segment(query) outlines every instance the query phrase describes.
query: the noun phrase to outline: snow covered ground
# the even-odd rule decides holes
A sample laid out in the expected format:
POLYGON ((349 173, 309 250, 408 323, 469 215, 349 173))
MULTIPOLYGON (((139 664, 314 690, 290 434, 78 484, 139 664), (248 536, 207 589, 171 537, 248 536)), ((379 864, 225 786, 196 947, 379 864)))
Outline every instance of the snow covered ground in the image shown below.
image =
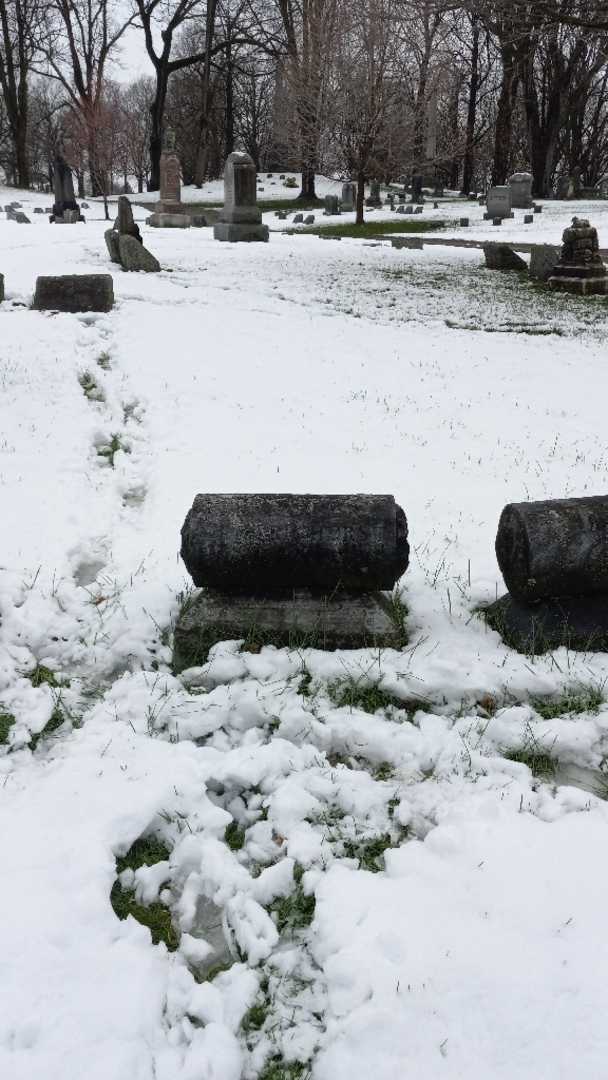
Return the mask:
MULTIPOLYGON (((90 207, 86 225, 58 228, 36 214, 28 227, 0 219, 0 251, 7 298, 0 308, 0 488, 3 506, 0 575, 0 823, 4 885, 0 898, 0 1075, 16 1080, 305 1080, 398 1080, 410 1074, 422 1080, 598 1080, 606 1076, 606 872, 600 857, 607 840, 608 655, 560 652, 540 658, 515 655, 481 620, 476 609, 504 590, 492 548, 499 514, 508 501, 606 492, 606 301, 548 295, 484 268, 482 252, 441 247, 408 252, 361 241, 272 234, 267 245, 218 245, 209 230, 141 230, 164 269, 159 275, 125 274, 106 258, 100 207, 90 207), (399 588, 408 610, 408 646, 402 652, 241 651, 238 642, 217 645, 204 668, 171 674, 171 628, 189 584, 178 556, 182 520, 197 491, 392 492, 408 514, 413 558, 399 588), (117 304, 108 315, 47 314, 29 310, 36 274, 112 272, 117 304), (133 917, 120 920, 109 900, 116 892, 153 911, 171 913, 170 949, 133 917), (132 844, 155 837, 158 862, 133 867, 132 844), (229 945, 218 950, 213 918, 229 945)), ((588 213, 602 231, 608 207, 551 203, 533 226, 503 225, 500 238, 558 240, 574 211, 588 213)), ((27 210, 48 200, 2 189, 0 203, 17 197, 27 210)))

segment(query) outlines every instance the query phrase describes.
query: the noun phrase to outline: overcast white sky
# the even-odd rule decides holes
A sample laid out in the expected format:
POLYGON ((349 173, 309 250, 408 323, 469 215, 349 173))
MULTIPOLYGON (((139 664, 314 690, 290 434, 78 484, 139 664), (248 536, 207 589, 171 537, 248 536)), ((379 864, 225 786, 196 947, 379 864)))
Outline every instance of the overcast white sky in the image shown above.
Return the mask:
POLYGON ((124 34, 119 43, 109 66, 109 72, 110 76, 120 82, 128 83, 142 75, 153 76, 154 70, 146 52, 143 31, 131 26, 124 34))

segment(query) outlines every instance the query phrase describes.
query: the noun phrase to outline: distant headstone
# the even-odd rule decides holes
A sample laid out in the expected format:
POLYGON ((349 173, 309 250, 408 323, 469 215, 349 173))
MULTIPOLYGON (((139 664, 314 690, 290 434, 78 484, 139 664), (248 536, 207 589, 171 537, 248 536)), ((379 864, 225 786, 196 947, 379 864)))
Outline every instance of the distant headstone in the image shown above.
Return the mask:
POLYGON ((176 666, 179 670, 205 661, 201 651, 218 640, 248 637, 253 626, 265 641, 286 645, 305 642, 322 649, 361 647, 365 644, 398 644, 400 634, 388 611, 384 590, 390 590, 408 566, 407 518, 390 495, 234 495, 197 495, 182 528, 182 557, 196 585, 204 589, 180 615, 175 631, 176 666))
POLYGON ((354 182, 348 182, 342 185, 342 194, 341 198, 342 210, 348 212, 354 211, 356 206, 357 186, 354 182))
POLYGON ((325 216, 336 216, 340 214, 340 201, 337 195, 326 195, 324 201, 325 210, 324 211, 325 216))
POLYGON ((81 206, 82 206, 83 209, 87 209, 89 208, 89 204, 86 202, 82 202, 81 206))
POLYGON ((80 219, 80 211, 74 195, 72 172, 61 152, 57 152, 54 159, 53 170, 54 203, 51 220, 60 223, 74 223, 80 219))
POLYGON ((380 182, 376 180, 373 180, 370 185, 370 194, 366 201, 366 205, 369 207, 380 207, 382 204, 380 189, 380 182))
POLYGON ((303 223, 304 218, 302 213, 296 213, 293 218, 293 224, 298 224, 303 223))
POLYGON ((414 213, 417 214, 421 214, 423 211, 423 206, 421 205, 417 205, 414 209, 414 213))
POLYGON ((315 214, 311 214, 306 216, 304 220, 304 224, 307 225, 311 225, 315 223, 315 214))
POLYGON ((173 132, 168 128, 165 135, 165 141, 160 160, 160 200, 163 209, 157 212, 175 212, 181 203, 181 168, 179 159, 175 150, 175 141, 173 132))
POLYGON ((228 156, 225 167, 224 178, 224 206, 219 220, 214 227, 214 236, 216 240, 234 242, 269 241, 269 228, 262 224, 262 214, 256 204, 256 169, 252 158, 246 153, 234 152, 228 156))
POLYGON ((8 219, 20 224, 31 223, 29 218, 21 211, 16 211, 12 208, 7 215, 8 219))
POLYGON ((524 225, 534 224, 534 217, 533 213, 528 215, 524 215, 524 220, 523 218, 524 225))
POLYGON ((541 214, 543 211, 543 206, 541 205, 534 205, 533 212, 535 214, 541 214))
POLYGON ((492 224, 493 226, 498 227, 502 225, 503 218, 501 217, 497 217, 492 220, 492 224))
POLYGON ((483 247, 486 265, 490 269, 505 271, 527 272, 528 268, 526 262, 521 257, 517 255, 509 245, 498 243, 486 243, 483 247))
POLYGON ((33 306, 37 310, 50 310, 66 312, 86 312, 91 311, 106 312, 112 309, 114 301, 112 276, 105 274, 89 274, 85 275, 47 276, 37 277, 33 306))
POLYGON ((410 215, 414 213, 414 207, 410 204, 408 204, 405 209, 405 214, 410 215))
POLYGON ((511 188, 507 185, 490 187, 487 198, 487 211, 483 219, 488 220, 511 218, 514 216, 511 207, 511 188))
POLYGON ((533 176, 527 172, 520 172, 512 175, 508 181, 508 185, 511 191, 511 207, 515 209, 531 209, 533 205, 532 192, 533 176))
POLYGON ((462 217, 464 218, 460 218, 460 226, 465 228, 470 226, 470 219, 467 217, 462 217))
POLYGON ((4 302, 5 296, 4 275, 0 274, 0 302, 4 302))
POLYGON ((111 261, 118 264, 121 264, 120 252, 118 243, 119 237, 119 233, 114 229, 109 229, 104 232, 104 238, 111 261))
POLYGON ((608 295, 608 272, 599 253, 598 231, 585 219, 574 217, 571 226, 564 231, 560 260, 548 281, 549 287, 554 290, 565 291, 581 295, 608 295))
POLYGON ((33 214, 43 214, 44 212, 43 208, 37 207, 35 207, 33 212, 35 213, 33 214))

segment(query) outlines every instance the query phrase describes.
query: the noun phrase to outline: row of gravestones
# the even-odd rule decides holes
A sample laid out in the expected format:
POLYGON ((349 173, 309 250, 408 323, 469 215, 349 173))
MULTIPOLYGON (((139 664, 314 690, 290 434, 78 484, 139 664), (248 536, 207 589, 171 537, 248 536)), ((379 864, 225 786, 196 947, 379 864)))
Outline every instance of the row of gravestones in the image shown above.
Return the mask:
MULTIPOLYGON (((198 494, 183 524, 181 556, 195 584, 203 590, 182 610, 175 629, 175 662, 178 670, 202 664, 211 645, 220 640, 251 639, 255 627, 256 644, 303 645, 320 648, 403 647, 404 626, 388 593, 406 570, 409 562, 408 525, 404 512, 389 495, 198 494)), ((495 553, 509 593, 486 609, 486 620, 508 643, 521 651, 541 652, 561 646, 579 649, 608 649, 608 496, 509 504, 500 516, 495 553)))

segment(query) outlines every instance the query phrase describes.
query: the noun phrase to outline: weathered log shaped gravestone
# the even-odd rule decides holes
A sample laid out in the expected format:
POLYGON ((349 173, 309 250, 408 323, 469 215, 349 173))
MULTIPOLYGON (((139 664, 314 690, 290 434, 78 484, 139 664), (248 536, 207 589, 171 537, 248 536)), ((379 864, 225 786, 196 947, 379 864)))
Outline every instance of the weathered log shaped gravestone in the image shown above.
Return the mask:
POLYGON ((203 663, 209 647, 218 640, 249 639, 255 631, 258 643, 305 645, 328 649, 402 644, 403 628, 396 624, 384 591, 390 590, 407 567, 409 556, 406 517, 391 495, 206 495, 197 495, 182 528, 182 557, 193 579, 204 590, 182 612, 176 625, 174 662, 179 669, 203 663))
POLYGON ((487 210, 484 216, 484 220, 491 220, 511 218, 514 217, 511 206, 511 188, 507 185, 490 187, 487 198, 487 210))
POLYGON ((588 220, 574 217, 571 226, 564 231, 560 262, 555 266, 552 274, 548 281, 549 287, 554 290, 571 292, 580 295, 608 295, 608 272, 599 253, 599 244, 597 230, 591 226, 588 220))
POLYGON ((562 646, 579 650, 608 651, 608 496, 509 504, 502 512, 496 540, 497 559, 509 592, 486 611, 488 623, 501 634, 507 643, 522 652, 539 653, 562 646))
POLYGON ((256 203, 256 168, 252 159, 247 153, 235 152, 229 155, 226 161, 224 176, 224 206, 221 212, 219 221, 214 225, 214 239, 222 241, 236 242, 269 241, 269 228, 262 224, 262 214, 256 203))
POLYGON ((71 170, 60 151, 55 156, 53 167, 53 183, 55 200, 51 217, 51 222, 60 223, 75 223, 79 221, 84 221, 75 198, 71 170))

